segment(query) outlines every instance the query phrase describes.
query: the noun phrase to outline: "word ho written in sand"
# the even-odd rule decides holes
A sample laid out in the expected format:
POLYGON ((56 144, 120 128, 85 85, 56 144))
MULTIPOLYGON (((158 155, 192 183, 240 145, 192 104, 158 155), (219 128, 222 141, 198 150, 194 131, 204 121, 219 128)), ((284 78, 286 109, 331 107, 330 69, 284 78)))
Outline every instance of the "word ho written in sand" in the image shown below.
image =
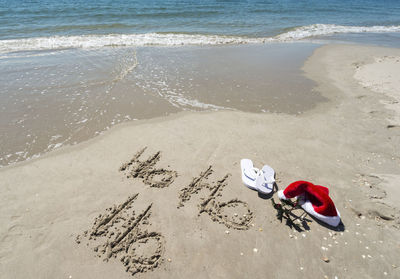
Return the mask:
POLYGON ((139 195, 135 194, 122 203, 106 209, 105 213, 100 215, 96 218, 93 226, 89 231, 85 231, 82 236, 78 235, 76 241, 78 244, 85 239, 88 245, 92 246, 97 256, 107 261, 113 258, 119 259, 123 264, 128 272, 133 275, 151 270, 159 266, 162 261, 162 256, 164 252, 164 238, 159 232, 149 232, 148 229, 150 225, 149 220, 151 213, 152 203, 143 209, 140 214, 136 215, 132 205, 139 195))
POLYGON ((160 161, 161 155, 161 150, 152 155, 146 160, 143 161, 139 160, 140 158, 147 148, 148 147, 144 147, 136 153, 130 161, 122 165, 119 170, 126 173, 127 178, 141 178, 144 184, 151 186, 149 187, 163 188, 168 187, 174 180, 177 176, 177 172, 163 168, 155 168, 155 165, 160 161))
POLYGON ((213 171, 212 166, 210 166, 197 177, 193 178, 191 183, 180 191, 178 208, 184 207, 182 206, 191 199, 193 195, 198 195, 205 190, 209 194, 200 198, 200 204, 198 204, 199 214, 206 213, 210 216, 213 221, 223 224, 227 227, 242 230, 246 230, 248 229, 253 218, 253 214, 250 210, 247 203, 236 198, 225 202, 218 201, 218 197, 222 197, 222 190, 226 187, 229 174, 226 175, 221 179, 211 183, 207 182, 213 171), (236 213, 241 210, 240 214, 236 213))

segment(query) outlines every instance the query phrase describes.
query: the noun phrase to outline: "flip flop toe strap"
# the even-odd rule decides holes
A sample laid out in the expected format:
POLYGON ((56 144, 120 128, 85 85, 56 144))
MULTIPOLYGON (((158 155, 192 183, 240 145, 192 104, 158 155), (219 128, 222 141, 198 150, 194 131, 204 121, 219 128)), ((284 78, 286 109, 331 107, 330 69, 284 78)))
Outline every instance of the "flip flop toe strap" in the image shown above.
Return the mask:
POLYGON ((273 177, 269 177, 267 180, 264 176, 264 181, 265 183, 272 184, 276 182, 276 181, 273 177))
POLYGON ((262 174, 262 170, 261 170, 257 168, 254 167, 250 169, 245 169, 244 172, 244 174, 248 179, 253 180, 253 181, 257 179, 257 177, 261 175, 262 174))

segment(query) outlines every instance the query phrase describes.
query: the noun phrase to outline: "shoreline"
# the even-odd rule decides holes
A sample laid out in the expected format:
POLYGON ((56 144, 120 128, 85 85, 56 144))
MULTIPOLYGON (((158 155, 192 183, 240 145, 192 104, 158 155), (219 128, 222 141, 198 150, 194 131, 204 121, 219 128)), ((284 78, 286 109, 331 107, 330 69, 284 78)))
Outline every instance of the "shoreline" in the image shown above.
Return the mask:
MULTIPOLYGON (((107 278, 117 276, 121 278, 157 278, 161 277, 188 278, 220 278, 250 274, 255 278, 265 278, 266 273, 272 278, 332 278, 375 277, 396 278, 399 274, 399 231, 400 217, 398 192, 400 153, 400 134, 395 117, 400 111, 390 110, 379 101, 391 99, 361 86, 353 76, 359 68, 367 79, 375 57, 400 57, 400 49, 347 45, 329 45, 318 48, 304 64, 305 75, 317 83, 317 91, 330 100, 299 115, 249 113, 237 111, 209 112, 184 112, 160 118, 120 124, 101 135, 74 146, 64 147, 32 160, 0 168, 0 219, 2 223, 0 231, 0 271, 12 278, 33 277, 107 278), (307 230, 296 232, 277 220, 270 201, 259 198, 256 193, 243 186, 240 179, 240 158, 251 158, 256 165, 269 164, 277 171, 277 186, 281 189, 295 180, 306 180, 329 187, 334 201, 342 216, 343 230, 332 230, 310 219, 307 230), (147 223, 140 224, 139 231, 147 230, 156 232, 147 248, 136 247, 143 255, 160 257, 157 266, 145 266, 132 277, 118 260, 113 258, 106 262, 102 253, 98 259, 92 249, 103 239, 91 240, 84 236, 84 231, 91 231, 95 217, 106 212, 107 207, 120 204, 136 192, 140 195, 131 204, 137 216, 151 204, 147 223), (203 182, 211 184, 222 180, 219 202, 236 199, 241 206, 225 209, 227 215, 239 213, 250 217, 252 221, 243 227, 228 226, 225 219, 217 215, 199 212, 200 198, 209 194, 205 188, 198 193, 192 193, 189 200, 182 200, 182 194, 209 165, 214 172, 203 182), (163 188, 152 186, 142 179, 129 179, 118 169, 144 147, 148 147, 138 160, 143 160, 161 150, 156 168, 164 170, 159 177, 153 177, 153 182, 163 177, 173 176, 171 183, 163 188)), ((207 209, 214 213, 218 208, 211 207, 207 209)))
POLYGON ((283 45, 269 46, 182 47, 176 48, 105 49, 97 51, 70 50, 42 57, 24 58, 8 61, 0 74, 0 85, 4 86, 0 95, 0 121, 4 134, 0 139, 0 165, 6 165, 42 154, 64 145, 79 143, 107 130, 119 123, 162 116, 181 111, 202 111, 235 110, 259 112, 268 112, 275 111, 296 114, 311 108, 324 99, 312 91, 313 83, 302 76, 300 67, 316 45, 308 44, 283 45), (8 80, 16 80, 12 84, 8 80))

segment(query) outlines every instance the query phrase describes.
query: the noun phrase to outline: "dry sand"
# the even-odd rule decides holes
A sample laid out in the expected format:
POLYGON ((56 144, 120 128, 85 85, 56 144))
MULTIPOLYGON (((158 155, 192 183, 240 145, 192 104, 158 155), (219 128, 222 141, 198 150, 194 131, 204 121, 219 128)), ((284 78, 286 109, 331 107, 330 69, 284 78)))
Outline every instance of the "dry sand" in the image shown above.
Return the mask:
POLYGON ((170 117, 122 125, 99 137, 74 147, 66 147, 35 160, 0 169, 0 273, 2 278, 133 278, 165 278, 400 278, 399 190, 400 136, 398 99, 400 63, 400 49, 333 45, 317 49, 304 66, 305 74, 318 83, 318 91, 331 100, 302 115, 270 114, 255 114, 239 112, 183 113, 170 117), (343 226, 336 230, 323 226, 308 216, 301 233, 278 221, 269 197, 263 198, 241 184, 239 164, 240 158, 251 158, 259 168, 265 162, 277 170, 277 185, 281 190, 291 182, 302 179, 329 187, 334 201, 342 216, 343 226))

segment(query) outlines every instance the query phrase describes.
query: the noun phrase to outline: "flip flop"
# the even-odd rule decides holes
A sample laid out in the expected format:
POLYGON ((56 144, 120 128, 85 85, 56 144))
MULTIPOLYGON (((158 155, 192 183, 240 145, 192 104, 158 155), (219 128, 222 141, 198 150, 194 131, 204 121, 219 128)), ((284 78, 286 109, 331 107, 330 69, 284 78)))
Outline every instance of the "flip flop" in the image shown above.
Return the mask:
POLYGON ((272 192, 274 188, 275 178, 275 171, 270 166, 266 165, 264 165, 260 172, 261 174, 256 179, 256 187, 259 192, 263 194, 268 194, 272 192))
POLYGON ((257 186, 256 185, 256 180, 259 175, 260 177, 261 171, 253 166, 253 162, 249 159, 242 159, 241 162, 241 166, 242 180, 245 185, 249 188, 253 190, 258 190, 257 186))

